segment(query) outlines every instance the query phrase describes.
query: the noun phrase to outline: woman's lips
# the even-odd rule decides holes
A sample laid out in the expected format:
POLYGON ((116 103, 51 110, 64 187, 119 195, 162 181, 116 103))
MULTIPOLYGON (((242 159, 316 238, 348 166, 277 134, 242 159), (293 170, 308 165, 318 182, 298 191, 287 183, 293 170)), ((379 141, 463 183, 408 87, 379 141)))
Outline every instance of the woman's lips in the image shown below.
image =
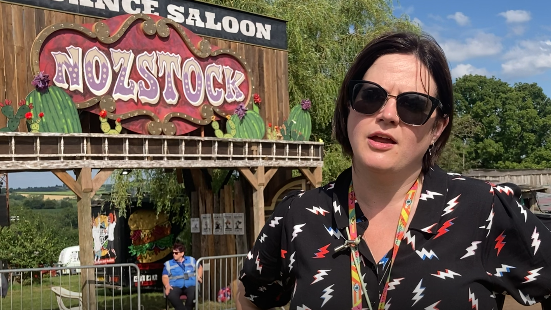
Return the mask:
POLYGON ((368 143, 370 147, 376 150, 387 150, 393 147, 396 143, 393 139, 377 135, 373 135, 373 136, 368 137, 368 143))

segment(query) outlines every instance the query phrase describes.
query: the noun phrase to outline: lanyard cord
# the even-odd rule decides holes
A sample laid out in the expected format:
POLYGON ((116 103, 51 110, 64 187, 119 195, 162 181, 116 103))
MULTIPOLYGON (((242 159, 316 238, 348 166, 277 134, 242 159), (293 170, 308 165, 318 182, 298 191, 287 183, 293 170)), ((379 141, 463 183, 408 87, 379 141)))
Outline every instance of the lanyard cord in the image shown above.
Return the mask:
MULTIPOLYGON (((349 214, 349 227, 347 228, 348 240, 345 245, 351 249, 352 307, 353 310, 362 310, 362 290, 366 299, 369 309, 372 310, 371 303, 361 276, 360 267, 360 263, 358 246, 360 242, 360 238, 357 234, 355 209, 356 201, 353 185, 351 180, 348 194, 349 214)), ((419 184, 419 178, 407 192, 403 206, 401 210, 393 247, 392 259, 390 263, 387 279, 382 293, 380 297, 380 301, 378 306, 378 310, 384 310, 391 271, 408 222, 412 204, 419 184)))

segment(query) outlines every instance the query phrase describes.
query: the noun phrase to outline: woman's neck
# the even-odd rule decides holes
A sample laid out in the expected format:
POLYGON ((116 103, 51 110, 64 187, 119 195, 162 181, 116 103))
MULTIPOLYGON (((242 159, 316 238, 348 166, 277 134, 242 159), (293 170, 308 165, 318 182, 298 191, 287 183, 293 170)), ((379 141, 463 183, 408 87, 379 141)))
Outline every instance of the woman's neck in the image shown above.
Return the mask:
POLYGON ((353 165, 352 172, 352 180, 356 198, 365 216, 370 219, 384 210, 389 211, 388 208, 401 208, 406 194, 419 176, 421 172, 421 167, 404 171, 382 172, 373 170, 361 165, 353 165))

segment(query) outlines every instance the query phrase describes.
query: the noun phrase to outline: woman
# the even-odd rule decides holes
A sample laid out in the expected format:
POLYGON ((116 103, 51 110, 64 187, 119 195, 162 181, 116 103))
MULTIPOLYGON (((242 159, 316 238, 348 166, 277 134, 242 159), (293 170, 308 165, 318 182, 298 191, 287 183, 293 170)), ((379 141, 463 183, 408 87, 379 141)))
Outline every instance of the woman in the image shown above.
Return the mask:
POLYGON ((341 174, 335 182, 321 188, 289 196, 281 203, 267 222, 246 261, 241 276, 242 286, 238 296, 242 309, 267 308, 283 305, 291 300, 291 309, 499 309, 505 291, 525 306, 532 304, 551 293, 551 271, 549 267, 551 234, 539 220, 518 203, 514 196, 515 186, 495 186, 442 171, 435 163, 447 141, 452 127, 453 109, 453 93, 450 73, 443 51, 430 36, 410 33, 394 33, 380 36, 367 45, 351 66, 342 84, 336 106, 333 123, 336 137, 345 152, 352 157, 352 167, 341 174))

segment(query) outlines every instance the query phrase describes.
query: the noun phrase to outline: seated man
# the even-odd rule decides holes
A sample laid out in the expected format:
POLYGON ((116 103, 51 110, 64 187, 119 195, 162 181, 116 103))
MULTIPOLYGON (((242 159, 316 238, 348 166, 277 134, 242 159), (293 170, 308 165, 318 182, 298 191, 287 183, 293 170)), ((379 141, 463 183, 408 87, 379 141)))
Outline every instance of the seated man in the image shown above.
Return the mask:
POLYGON ((203 269, 200 265, 197 271, 195 269, 196 261, 194 257, 184 255, 185 249, 184 245, 180 243, 175 243, 173 246, 173 259, 165 262, 162 276, 162 280, 167 298, 176 310, 192 310, 195 297, 195 289, 196 277, 199 282, 202 283, 202 273, 203 269), (187 296, 185 307, 179 297, 184 294, 187 296))

